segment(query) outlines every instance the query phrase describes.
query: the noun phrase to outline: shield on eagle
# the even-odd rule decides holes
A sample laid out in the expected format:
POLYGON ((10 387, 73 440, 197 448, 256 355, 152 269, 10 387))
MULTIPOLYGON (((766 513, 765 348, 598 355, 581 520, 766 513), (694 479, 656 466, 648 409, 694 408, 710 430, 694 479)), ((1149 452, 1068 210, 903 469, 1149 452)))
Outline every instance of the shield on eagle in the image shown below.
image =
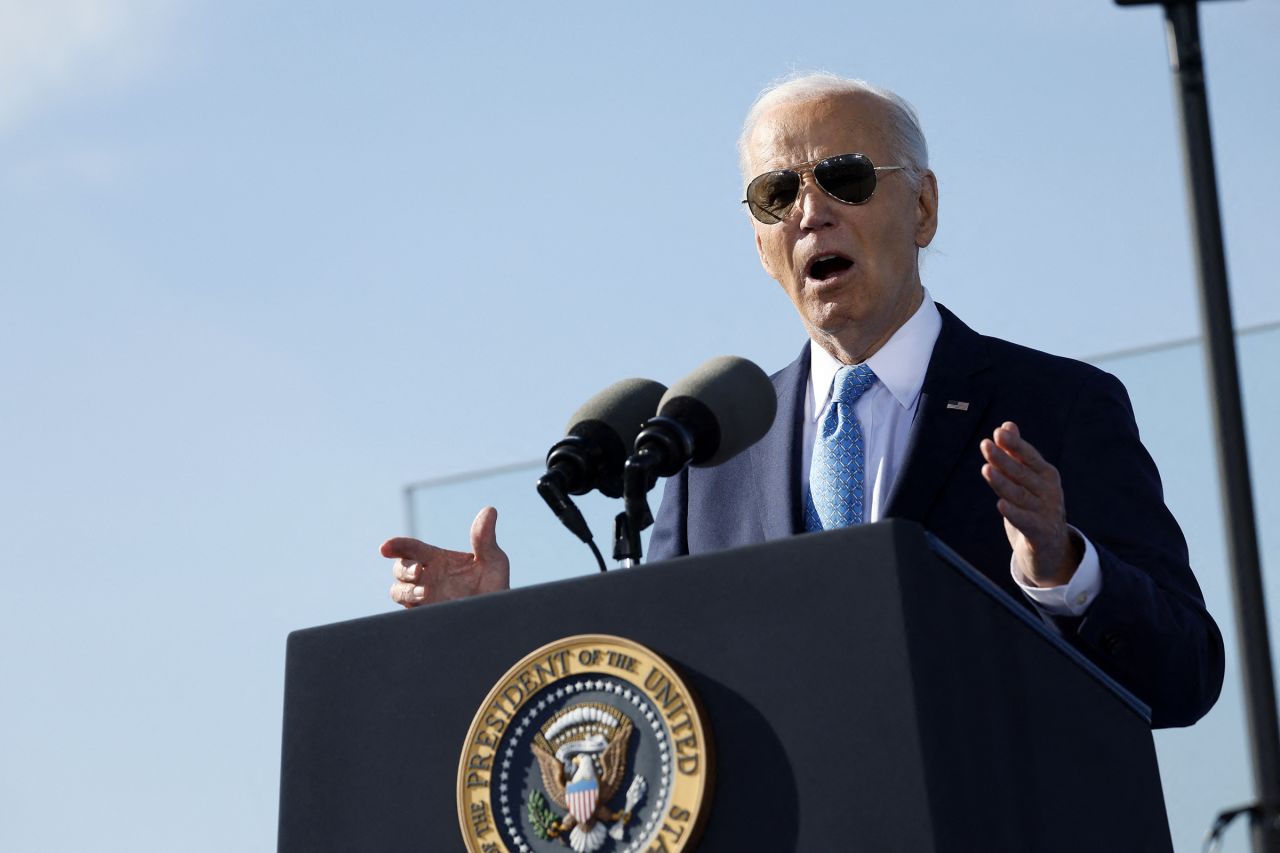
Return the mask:
MULTIPOLYGON (((569 782, 566 786, 566 801, 569 811, 578 822, 584 824, 588 822, 594 815, 598 799, 599 787, 597 778, 593 774, 591 777, 569 782)), ((584 757, 579 764, 585 764, 591 761, 590 757, 584 757)))

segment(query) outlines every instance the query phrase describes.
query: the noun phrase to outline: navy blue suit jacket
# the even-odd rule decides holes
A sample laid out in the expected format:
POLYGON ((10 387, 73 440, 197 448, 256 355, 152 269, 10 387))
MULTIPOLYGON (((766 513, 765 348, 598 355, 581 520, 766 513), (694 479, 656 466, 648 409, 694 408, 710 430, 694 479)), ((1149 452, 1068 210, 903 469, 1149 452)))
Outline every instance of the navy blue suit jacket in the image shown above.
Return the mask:
MULTIPOLYGON (((1099 553, 1103 589, 1082 618, 1042 616, 1056 631, 1152 707, 1152 726, 1187 726, 1205 714, 1217 699, 1223 678, 1223 642, 1191 571, 1184 536, 1166 506, 1156 466, 1141 443, 1127 393, 1118 379, 1092 366, 977 334, 940 305, 943 325, 927 371, 904 465, 887 503, 886 516, 917 520, 1020 602, 1034 609, 1010 578, 1011 549, 991 490, 981 475, 980 441, 1006 420, 1017 422, 1021 432, 1061 474, 1068 521, 1090 538, 1099 553), (968 401, 968 411, 947 408, 948 401, 968 401)), ((799 358, 772 378, 778 394, 778 413, 770 432, 756 445, 719 467, 688 469, 668 482, 648 550, 651 561, 762 542, 803 533, 800 454, 809 360, 807 343, 799 358)))

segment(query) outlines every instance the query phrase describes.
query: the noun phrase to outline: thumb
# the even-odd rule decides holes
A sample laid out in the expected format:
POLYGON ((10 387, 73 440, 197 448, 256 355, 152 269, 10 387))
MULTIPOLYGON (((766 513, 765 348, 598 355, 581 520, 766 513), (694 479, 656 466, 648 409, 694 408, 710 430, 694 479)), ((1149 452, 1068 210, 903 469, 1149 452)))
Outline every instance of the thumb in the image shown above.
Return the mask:
POLYGON ((493 507, 486 507, 479 512, 472 525, 470 533, 470 543, 477 560, 491 560, 497 558, 505 558, 505 554, 498 545, 496 537, 497 510, 493 507))

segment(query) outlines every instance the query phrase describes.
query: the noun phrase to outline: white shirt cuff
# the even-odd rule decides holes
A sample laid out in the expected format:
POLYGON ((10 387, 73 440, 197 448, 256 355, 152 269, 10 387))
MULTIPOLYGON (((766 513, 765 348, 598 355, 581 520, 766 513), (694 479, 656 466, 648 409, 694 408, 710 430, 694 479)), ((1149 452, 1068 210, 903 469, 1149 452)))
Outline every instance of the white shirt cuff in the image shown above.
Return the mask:
POLYGON ((1051 615, 1068 616, 1081 616, 1101 591, 1102 583, 1099 559, 1096 550, 1090 540, 1074 527, 1070 527, 1071 531, 1080 537, 1084 544, 1084 552, 1079 565, 1068 584, 1052 587, 1035 587, 1027 585, 1012 558, 1010 565, 1011 576, 1024 595, 1040 609, 1051 615))

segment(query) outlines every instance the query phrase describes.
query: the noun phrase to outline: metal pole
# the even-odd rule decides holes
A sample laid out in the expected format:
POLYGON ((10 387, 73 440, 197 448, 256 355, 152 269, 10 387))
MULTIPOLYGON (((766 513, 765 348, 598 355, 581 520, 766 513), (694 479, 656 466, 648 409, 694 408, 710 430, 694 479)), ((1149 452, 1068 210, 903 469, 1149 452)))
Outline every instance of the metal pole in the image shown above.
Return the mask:
POLYGON ((415 496, 415 489, 412 484, 403 487, 403 494, 405 514, 406 531, 406 535, 412 538, 417 538, 416 525, 415 496))
POLYGON ((1184 159, 1194 218, 1203 335, 1205 342, 1220 478, 1224 489, 1229 566, 1236 612, 1249 737, 1253 748, 1253 770, 1260 815, 1252 827, 1253 848, 1260 853, 1280 853, 1280 732, 1249 471, 1210 126, 1196 2, 1164 2, 1170 53, 1182 122, 1184 159))
POLYGON ((534 459, 525 461, 479 469, 410 482, 402 487, 403 500, 407 535, 415 539, 418 534, 416 528, 417 502, 416 497, 418 491, 432 488, 464 483, 486 478, 525 471, 543 470, 546 464, 544 459, 534 459))

